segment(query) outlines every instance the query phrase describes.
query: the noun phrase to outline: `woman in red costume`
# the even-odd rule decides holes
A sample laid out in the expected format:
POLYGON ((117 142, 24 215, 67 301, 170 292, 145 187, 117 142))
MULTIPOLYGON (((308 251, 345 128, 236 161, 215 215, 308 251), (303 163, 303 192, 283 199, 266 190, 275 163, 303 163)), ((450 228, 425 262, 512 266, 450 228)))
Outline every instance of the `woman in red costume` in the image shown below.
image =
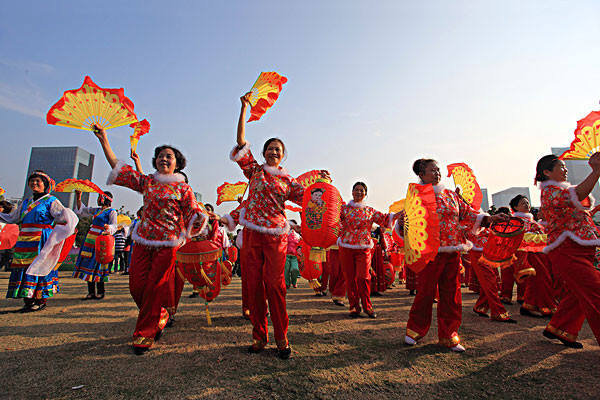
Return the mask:
POLYGON ((106 133, 102 128, 95 126, 94 131, 100 142, 107 160, 113 169, 109 176, 107 183, 126 187, 143 194, 144 208, 140 222, 136 226, 132 234, 135 244, 131 260, 129 284, 131 295, 140 309, 133 337, 134 351, 136 355, 144 354, 160 337, 169 317, 168 312, 162 306, 176 259, 176 251, 186 238, 198 233, 209 219, 196 201, 191 188, 185 182, 184 176, 178 172, 185 168, 186 161, 182 154, 176 149, 170 146, 161 146, 156 148, 152 164, 157 171, 148 176, 134 170, 116 157, 110 146, 106 133))
POLYGON ((377 314, 373 309, 370 297, 371 286, 370 281, 370 274, 372 249, 374 245, 371 236, 371 229, 373 222, 384 228, 391 227, 393 218, 398 218, 393 214, 384 214, 366 205, 363 201, 367 194, 366 184, 362 182, 356 182, 353 186, 352 194, 353 198, 348 204, 344 204, 341 209, 341 230, 337 243, 339 247, 339 257, 346 283, 351 318, 358 318, 362 308, 370 318, 376 318, 377 314))
POLYGON ((600 237, 590 215, 590 211, 593 207, 593 199, 589 196, 600 177, 600 153, 593 153, 588 162, 593 171, 578 186, 572 186, 567 181, 567 170, 564 162, 553 155, 544 156, 538 162, 536 169, 536 180, 541 184, 541 209, 546 220, 547 246, 543 251, 548 254, 554 273, 564 280, 566 295, 561 300, 555 313, 543 333, 545 337, 559 340, 566 346, 572 348, 583 348, 582 344, 576 340, 583 323, 586 319, 598 343, 600 344, 600 274, 594 267, 595 248, 600 245, 600 237))
POLYGON ((289 321, 286 306, 286 292, 284 274, 287 246, 287 234, 290 228, 285 213, 285 201, 289 200, 301 206, 304 188, 279 165, 285 154, 285 147, 281 139, 271 138, 264 143, 262 154, 267 162, 261 165, 254 158, 250 150, 250 145, 245 138, 245 116, 250 104, 250 92, 241 97, 241 109, 237 131, 237 145, 230 154, 230 158, 238 164, 249 181, 249 195, 239 216, 223 216, 221 220, 231 228, 237 222, 245 227, 241 259, 245 266, 243 273, 246 277, 249 296, 250 319, 253 326, 253 344, 247 349, 251 353, 257 353, 263 350, 268 342, 267 300, 279 356, 282 360, 289 358, 291 351, 287 335, 289 321))
POLYGON ((419 339, 426 335, 431 325, 432 313, 432 307, 436 293, 436 287, 439 288, 439 299, 437 307, 438 335, 439 343, 456 352, 461 352, 466 349, 460 344, 460 339, 457 332, 462 320, 462 304, 460 284, 460 252, 470 248, 464 237, 464 231, 478 232, 481 226, 487 226, 492 222, 504 220, 509 217, 503 214, 498 214, 493 216, 475 211, 453 191, 444 188, 440 182, 441 176, 437 161, 430 159, 418 159, 413 165, 413 170, 423 184, 431 184, 434 188, 437 206, 437 211, 440 221, 440 246, 436 258, 430 262, 426 266, 419 274, 418 290, 409 314, 405 339, 406 345, 415 345, 419 339))

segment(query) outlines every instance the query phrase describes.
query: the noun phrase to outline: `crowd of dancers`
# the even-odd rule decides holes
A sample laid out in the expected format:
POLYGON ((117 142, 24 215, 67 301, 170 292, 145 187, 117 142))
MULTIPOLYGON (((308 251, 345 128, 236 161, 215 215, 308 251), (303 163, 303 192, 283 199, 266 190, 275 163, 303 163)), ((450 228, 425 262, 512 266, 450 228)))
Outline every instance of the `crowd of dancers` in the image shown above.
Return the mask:
MULTIPOLYGON (((440 245, 436 258, 417 274, 398 263, 395 267, 414 299, 408 318, 404 343, 413 346, 428 333, 432 320, 433 303, 437 303, 437 328, 439 343, 455 352, 465 351, 458 333, 462 320, 462 284, 480 292, 473 311, 500 323, 516 323, 503 306, 512 302, 513 285, 517 282, 517 299, 522 305, 519 313, 526 316, 551 318, 542 335, 559 340, 567 347, 582 348, 577 336, 586 318, 596 339, 600 344, 600 273, 596 268, 596 247, 600 246, 600 234, 591 217, 594 204, 590 193, 600 177, 600 156, 597 152, 588 160, 593 172, 578 186, 568 184, 564 162, 553 155, 542 157, 537 164, 536 178, 541 190, 541 210, 536 217, 531 213, 529 199, 520 195, 511 200, 510 207, 492 215, 473 208, 457 193, 442 186, 439 163, 432 159, 419 159, 414 162, 413 171, 420 183, 433 186, 440 225, 440 245), (515 254, 515 261, 501 270, 480 257, 492 224, 506 221, 510 216, 522 219, 527 233, 547 235, 546 247, 541 251, 522 246, 515 254)), ((184 284, 175 267, 177 250, 190 240, 211 240, 223 247, 231 245, 219 223, 233 232, 240 224, 244 229, 237 235, 242 281, 242 314, 252 322, 252 340, 247 352, 260 353, 269 343, 268 315, 272 321, 274 339, 279 357, 285 359, 291 355, 285 294, 296 286, 297 268, 298 225, 286 218, 285 201, 301 205, 305 189, 280 164, 286 153, 284 142, 277 138, 268 139, 260 150, 265 162, 257 162, 245 135, 245 120, 250 101, 247 93, 242 98, 235 145, 230 154, 249 182, 247 196, 235 210, 221 217, 197 201, 184 173, 186 159, 178 149, 164 145, 156 148, 152 160, 155 173, 143 174, 137 154, 132 153, 134 167, 116 158, 104 129, 96 125, 94 132, 112 169, 107 183, 129 188, 143 195, 143 206, 129 232, 133 242, 129 272, 129 289, 139 311, 133 334, 133 350, 138 356, 147 352, 160 337, 165 327, 173 322, 184 284)), ((109 275, 107 267, 96 260, 94 243, 99 236, 117 232, 117 213, 112 207, 112 195, 99 196, 97 207, 84 207, 78 193, 76 210, 67 209, 52 195, 53 181, 44 171, 35 171, 27 180, 34 195, 10 212, 0 213, 1 221, 21 224, 6 297, 24 299, 20 313, 39 311, 59 289, 56 265, 63 241, 73 234, 79 215, 92 215, 91 227, 81 247, 73 276, 88 282, 88 299, 103 299, 109 275)), ((367 184, 357 181, 352 188, 352 200, 341 207, 341 231, 336 245, 329 249, 317 295, 325 295, 328 286, 334 304, 344 306, 347 297, 349 317, 356 318, 363 312, 370 318, 378 318, 370 297, 386 289, 382 262, 400 251, 388 234, 393 230, 402 237, 405 213, 383 213, 366 205, 367 184), (378 235, 372 236, 373 225, 378 226, 378 235)), ((320 171, 323 178, 329 178, 329 171, 320 171)))

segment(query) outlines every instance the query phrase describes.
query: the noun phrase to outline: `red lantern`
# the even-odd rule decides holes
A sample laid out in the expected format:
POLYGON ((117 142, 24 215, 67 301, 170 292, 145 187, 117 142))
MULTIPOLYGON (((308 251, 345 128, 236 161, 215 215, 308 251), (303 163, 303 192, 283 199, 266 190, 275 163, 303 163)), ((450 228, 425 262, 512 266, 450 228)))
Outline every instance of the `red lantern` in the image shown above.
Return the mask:
POLYGON ((230 246, 227 250, 228 254, 228 258, 231 263, 235 263, 237 261, 238 255, 238 251, 237 247, 233 246, 230 246))
POLYGON ((395 273, 394 268, 392 264, 388 262, 384 262, 384 275, 386 286, 389 287, 394 283, 395 277, 395 273))
POLYGON ((115 253, 115 240, 114 236, 106 234, 101 234, 96 238, 95 245, 95 257, 97 262, 103 265, 108 264, 113 261, 115 253))
POLYGON ((339 237, 340 229, 340 215, 342 200, 338 190, 332 185, 324 180, 316 180, 318 181, 305 189, 302 204, 302 237, 305 242, 311 249, 308 258, 312 261, 320 263, 326 261, 326 249, 334 245, 339 237))
POLYGON ((318 262, 311 261, 306 255, 310 253, 311 250, 309 246, 301 240, 298 245, 297 250, 297 254, 298 264, 301 276, 309 281, 309 286, 313 289, 317 289, 321 286, 317 279, 321 276, 322 272, 322 264, 318 262))
POLYGON ((182 276, 193 285, 202 288, 214 285, 214 282, 208 274, 210 268, 210 273, 216 275, 216 272, 209 267, 221 260, 223 251, 219 245, 210 240, 202 239, 204 240, 193 240, 188 242, 179 249, 176 256, 177 262, 177 269, 182 276))
POLYGON ((227 286, 231 283, 232 279, 232 274, 233 264, 230 260, 226 260, 221 263, 221 283, 223 287, 227 286))
POLYGON ((505 268, 509 266, 516 260, 515 253, 522 241, 524 234, 524 221, 518 218, 511 217, 509 220, 494 224, 490 228, 490 232, 488 240, 483 249, 481 258, 478 261, 494 268, 500 267, 505 268))

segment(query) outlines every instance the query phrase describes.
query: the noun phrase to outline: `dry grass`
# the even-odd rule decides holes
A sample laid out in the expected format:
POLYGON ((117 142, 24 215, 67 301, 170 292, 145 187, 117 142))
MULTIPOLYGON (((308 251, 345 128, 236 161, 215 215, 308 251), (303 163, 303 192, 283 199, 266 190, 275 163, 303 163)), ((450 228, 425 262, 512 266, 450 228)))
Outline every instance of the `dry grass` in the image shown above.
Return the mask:
MULTIPOLYGON (((189 284, 184 290, 176 325, 165 332, 161 341, 146 356, 136 357, 132 353, 129 341, 138 312, 128 292, 126 277, 114 276, 107 288, 107 299, 95 302, 83 302, 79 300, 86 292, 85 283, 78 279, 61 278, 61 293, 49 302, 46 311, 28 314, 7 313, 22 306, 20 301, 0 299, 1 398, 95 398, 177 398, 200 399, 225 398, 379 399, 404 397, 419 398, 553 398, 596 398, 599 392, 598 347, 586 323, 579 338, 585 345, 584 350, 572 350, 542 338, 541 333, 546 321, 516 316, 519 325, 501 324, 477 316, 471 311, 476 295, 464 293, 463 323, 460 333, 468 352, 456 355, 436 345, 436 327, 415 347, 403 347, 404 330, 412 299, 404 289, 396 288, 373 300, 379 316, 376 320, 347 318, 347 310, 336 306, 327 298, 316 298, 304 281, 287 295, 293 356, 287 361, 278 360, 273 346, 259 355, 246 354, 252 328, 240 315, 240 281, 236 278, 211 305, 213 326, 207 326, 202 302, 187 297, 191 290, 189 284), (83 389, 71 390, 81 384, 83 389)), ((5 293, 9 274, 2 271, 0 275, 0 292, 5 293)), ((519 313, 517 305, 508 308, 514 316, 519 313)))

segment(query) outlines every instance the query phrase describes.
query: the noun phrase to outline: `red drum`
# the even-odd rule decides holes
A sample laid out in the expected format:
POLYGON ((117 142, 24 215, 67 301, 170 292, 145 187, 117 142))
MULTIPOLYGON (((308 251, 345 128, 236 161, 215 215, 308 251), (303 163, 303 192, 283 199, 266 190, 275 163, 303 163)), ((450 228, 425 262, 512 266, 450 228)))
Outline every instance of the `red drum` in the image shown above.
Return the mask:
POLYGON ((392 264, 388 262, 384 262, 384 275, 386 286, 389 287, 394 283, 395 277, 395 273, 394 268, 392 264))
POLYGON ((181 247, 177 252, 177 270, 181 277, 185 279, 200 290, 200 295, 208 302, 217 297, 220 292, 221 286, 221 280, 223 249, 217 244, 205 238, 200 240, 192 240, 181 247))
POLYGON ((524 234, 524 222, 519 218, 511 217, 509 220, 491 225, 488 240, 483 249, 481 258, 478 261, 494 268, 499 267, 505 268, 511 265, 516 260, 515 253, 521 244, 524 234))
POLYGON ((103 265, 108 264, 113 261, 115 253, 115 239, 113 235, 102 234, 97 237, 95 243, 95 257, 97 262, 103 265))

